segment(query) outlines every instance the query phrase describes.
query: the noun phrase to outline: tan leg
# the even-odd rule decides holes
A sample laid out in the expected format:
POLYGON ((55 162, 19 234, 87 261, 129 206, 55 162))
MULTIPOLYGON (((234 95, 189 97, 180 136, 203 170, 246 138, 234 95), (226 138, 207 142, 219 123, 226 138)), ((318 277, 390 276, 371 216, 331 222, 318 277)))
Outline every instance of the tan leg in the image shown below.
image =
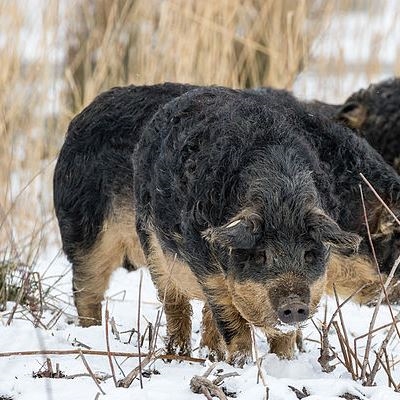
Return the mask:
POLYGON ((228 357, 227 362, 231 364, 239 367, 243 367, 244 365, 252 360, 252 341, 250 329, 246 321, 243 320, 236 334, 232 339, 228 345, 228 357))
POLYGON ((228 356, 226 362, 241 367, 252 358, 252 341, 250 328, 248 323, 241 315, 233 303, 227 284, 226 278, 222 275, 214 275, 206 280, 203 284, 206 289, 208 300, 213 312, 213 317, 220 333, 226 344, 228 356))
POLYGON ((83 263, 78 266, 74 266, 73 280, 74 296, 74 301, 78 312, 80 325, 86 327, 93 325, 97 325, 101 324, 101 302, 104 297, 104 293, 108 286, 110 277, 112 270, 105 269, 101 272, 102 266, 91 263, 83 263))
POLYGON ((191 332, 192 324, 191 326, 192 308, 188 299, 177 291, 170 287, 165 290, 159 290, 159 295, 165 292, 164 303, 164 310, 167 321, 167 351, 169 354, 190 355, 191 351, 191 332))
POLYGON ((299 351, 300 352, 305 352, 303 340, 303 334, 301 329, 298 329, 296 333, 296 344, 299 351))
POLYGON ((74 300, 78 312, 80 325, 86 327, 93 325, 97 325, 101 324, 101 303, 104 298, 104 294, 108 287, 110 278, 112 273, 122 261, 123 255, 115 252, 107 256, 101 251, 101 247, 95 252, 91 252, 85 259, 81 259, 80 264, 74 265, 73 278, 74 300), (97 257, 101 253, 105 257, 97 257))
POLYGON ((267 334, 268 340, 270 344, 270 352, 275 353, 278 357, 283 358, 291 359, 294 355, 295 348, 297 336, 297 331, 286 333, 279 333, 267 334))
POLYGON ((177 263, 175 272, 175 267, 176 259, 168 257, 164 254, 158 241, 154 233, 149 236, 149 245, 147 259, 153 282, 157 289, 159 299, 163 304, 167 322, 167 352, 171 354, 190 355, 191 351, 191 326, 192 309, 189 296, 182 290, 178 287, 178 283, 174 278, 174 273, 179 271, 179 267, 177 263))
POLYGON ((222 337, 216 325, 212 312, 207 304, 205 304, 202 311, 203 316, 202 321, 202 337, 200 345, 201 348, 206 348, 208 352, 208 357, 211 362, 220 361, 225 360, 225 354, 227 350, 226 346, 222 337))
POLYGON ((73 266, 73 280, 74 300, 78 312, 80 325, 87 326, 101 324, 101 303, 104 298, 104 294, 108 287, 111 275, 115 269, 122 265, 126 257, 132 258, 136 254, 141 261, 140 252, 137 255, 131 248, 128 255, 128 249, 132 242, 132 233, 131 229, 134 223, 123 223, 114 216, 113 218, 105 222, 103 229, 92 249, 76 256, 76 261, 73 266))

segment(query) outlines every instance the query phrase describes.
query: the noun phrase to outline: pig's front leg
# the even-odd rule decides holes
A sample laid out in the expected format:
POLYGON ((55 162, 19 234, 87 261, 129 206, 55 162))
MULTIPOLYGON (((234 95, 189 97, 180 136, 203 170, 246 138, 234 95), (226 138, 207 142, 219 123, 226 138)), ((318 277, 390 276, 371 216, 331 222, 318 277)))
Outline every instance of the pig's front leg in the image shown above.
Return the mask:
MULTIPOLYGON (((233 365, 241 367, 246 363, 252 361, 252 339, 249 324, 240 314, 234 305, 224 276, 222 275, 215 275, 207 278, 203 283, 203 288, 206 295, 209 307, 211 311, 217 328, 222 337, 226 347, 226 358, 227 362, 233 365)), ((203 338, 202 342, 210 347, 210 343, 215 343, 207 332, 203 331, 203 338)), ((211 348, 208 350, 221 353, 220 348, 216 349, 211 348)))

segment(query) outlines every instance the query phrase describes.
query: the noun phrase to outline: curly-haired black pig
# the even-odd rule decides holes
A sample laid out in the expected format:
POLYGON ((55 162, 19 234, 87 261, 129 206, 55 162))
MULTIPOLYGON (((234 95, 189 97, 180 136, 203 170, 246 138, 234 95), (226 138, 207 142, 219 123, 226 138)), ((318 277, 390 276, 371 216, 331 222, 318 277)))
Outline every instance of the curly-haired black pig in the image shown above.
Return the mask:
MULTIPOLYGON (((152 155, 150 149, 164 143, 152 130, 156 129, 151 120, 162 105, 197 87, 179 84, 164 84, 151 86, 131 86, 112 89, 100 95, 71 122, 57 164, 54 177, 54 201, 65 253, 73 265, 74 297, 81 325, 86 326, 101 323, 101 303, 112 271, 122 264, 130 268, 148 263, 153 266, 154 258, 162 260, 165 256, 156 242, 156 249, 150 253, 145 239, 147 262, 140 246, 135 228, 134 170, 132 160, 133 151, 144 131, 154 133, 146 134, 146 145, 141 144, 136 154, 152 155)), ((329 202, 322 207, 328 222, 341 233, 334 220, 343 228, 366 237, 366 233, 358 187, 360 180, 357 174, 362 170, 374 182, 385 200, 395 199, 396 178, 382 166, 383 162, 360 138, 351 138, 348 131, 307 110, 287 92, 264 88, 252 91, 228 91, 229 96, 221 89, 211 89, 229 99, 220 120, 216 119, 214 126, 221 124, 220 130, 233 129, 236 125, 238 139, 230 150, 233 155, 248 138, 242 135, 241 126, 248 126, 253 119, 259 136, 275 132, 282 124, 282 132, 290 132, 285 141, 289 153, 289 145, 294 138, 305 147, 304 158, 313 155, 313 168, 303 170, 305 187, 315 181, 318 201, 329 202), (254 103, 254 111, 245 118, 234 118, 241 104, 241 96, 254 103), (274 123, 260 127, 261 118, 274 123), (237 95, 238 109, 233 106, 233 99, 237 95), (265 117, 258 116, 258 112, 267 113, 265 117), (312 140, 303 136, 307 131, 312 140), (225 119, 230 122, 225 128, 225 119)), ((364 239, 360 255, 348 254, 344 257, 339 250, 330 254, 327 276, 327 289, 332 292, 332 282, 336 282, 339 291, 345 295, 351 294, 357 287, 369 284, 358 296, 359 301, 369 301, 379 289, 379 281, 364 239)), ((182 281, 182 287, 191 287, 181 303, 180 297, 169 299, 166 305, 169 339, 168 351, 190 352, 190 305, 185 301, 191 297, 207 298, 195 278, 188 282, 182 281), (179 338, 175 333, 182 328, 179 338)), ((218 332, 211 309, 206 303, 203 314, 204 335, 202 344, 211 348, 217 358, 225 358, 226 342, 218 332)), ((372 232, 386 239, 386 233, 381 229, 382 209, 370 192, 366 191, 367 201, 372 232)), ((277 341, 270 332, 271 350, 282 356, 291 356, 293 349, 294 335, 282 336, 277 341)), ((314 290, 312 304, 294 297, 294 304, 300 304, 300 314, 294 309, 295 320, 305 318, 312 313, 319 297, 318 284, 314 290)), ((151 267, 153 278, 158 286, 161 300, 165 297, 160 287, 171 284, 157 277, 164 275, 151 267)), ((181 166, 182 180, 193 176, 192 165, 187 163, 181 166)), ((177 254, 173 271, 190 270, 177 254)), ((377 252, 382 265, 386 265, 387 245, 377 252)), ((189 135, 185 152, 195 152, 198 144, 191 146, 193 137, 189 135)), ((200 236, 209 239, 216 236, 206 226, 200 236)), ((226 192, 235 189, 226 181, 218 190, 226 192)), ((199 118, 212 106, 199 104, 199 118)), ((292 314, 284 310, 280 321, 289 322, 292 314)), ((230 154, 222 153, 223 160, 240 163, 241 159, 228 158, 230 154)), ((300 147, 295 146, 290 150, 296 160, 300 147)), ((156 120, 161 120, 165 110, 160 110, 156 120)), ((272 167, 271 171, 279 183, 279 176, 272 167)), ((177 148, 176 157, 186 157, 177 148)), ((235 181, 236 168, 229 170, 235 181)), ((262 151, 264 144, 256 142, 260 147, 255 153, 262 151)), ((219 241, 209 240, 213 249, 219 241)), ((196 118, 191 110, 187 117, 196 118)), ((210 162, 204 164, 204 168, 211 168, 210 162)), ((197 132, 197 140, 201 140, 201 132, 197 132)), ((182 117, 174 116, 170 123, 182 117)), ((356 242, 348 243, 344 240, 351 248, 356 242)), ((179 133, 183 138, 186 130, 179 133)), ((212 183, 209 176, 206 183, 212 183)), ((244 108, 238 115, 243 116, 244 108)), ((248 350, 248 342, 243 353, 248 350)), ((288 173, 291 167, 285 166, 288 173)))
POLYGON ((393 78, 375 84, 371 84, 367 89, 362 89, 350 96, 340 108, 336 115, 337 119, 343 121, 349 126, 357 131, 359 135, 365 138, 383 157, 383 158, 400 173, 400 78, 393 78))
POLYGON ((350 95, 343 104, 329 104, 316 100, 311 102, 305 103, 306 108, 312 113, 322 114, 329 118, 343 123, 352 129, 360 136, 364 138, 382 155, 386 162, 400 172, 400 78, 391 78, 371 85, 365 89, 361 89, 350 95))
POLYGON ((159 106, 191 89, 190 85, 161 84, 163 85, 116 87, 101 94, 70 122, 63 146, 58 157, 54 175, 54 204, 62 239, 63 249, 73 267, 73 276, 74 298, 82 327, 101 323, 101 304, 112 272, 122 264, 129 270, 146 263, 135 230, 132 153, 141 133, 142 128, 159 106))
MULTIPOLYGON (((260 92, 239 91, 223 88, 207 88, 190 91, 161 107, 144 129, 134 154, 134 182, 137 230, 154 281, 165 308, 170 351, 189 352, 191 331, 191 299, 197 298, 205 301, 202 345, 218 358, 241 364, 251 355, 251 334, 249 324, 262 328, 268 337, 272 352, 284 357, 293 356, 296 330, 281 332, 282 326, 298 326, 314 313, 325 287, 328 267, 333 269, 332 276, 343 278, 338 272, 347 261, 363 263, 362 257, 350 253, 357 249, 360 238, 356 233, 363 224, 362 208, 359 203, 360 170, 364 172, 384 198, 397 200, 400 192, 400 179, 373 149, 345 128, 322 117, 309 114, 299 102, 280 91, 268 90, 260 92)), ((376 209, 377 201, 371 193, 365 193, 367 208, 376 209)))

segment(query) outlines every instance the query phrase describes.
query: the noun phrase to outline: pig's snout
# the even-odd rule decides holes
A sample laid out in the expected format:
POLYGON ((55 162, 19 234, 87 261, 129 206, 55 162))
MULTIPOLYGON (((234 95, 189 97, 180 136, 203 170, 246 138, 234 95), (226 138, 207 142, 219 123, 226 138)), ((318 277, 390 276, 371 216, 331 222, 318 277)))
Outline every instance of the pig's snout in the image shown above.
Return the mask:
POLYGON ((309 316, 309 308, 307 304, 301 301, 301 299, 297 296, 289 296, 288 298, 284 299, 278 309, 278 318, 284 323, 291 324, 295 324, 306 320, 309 316))

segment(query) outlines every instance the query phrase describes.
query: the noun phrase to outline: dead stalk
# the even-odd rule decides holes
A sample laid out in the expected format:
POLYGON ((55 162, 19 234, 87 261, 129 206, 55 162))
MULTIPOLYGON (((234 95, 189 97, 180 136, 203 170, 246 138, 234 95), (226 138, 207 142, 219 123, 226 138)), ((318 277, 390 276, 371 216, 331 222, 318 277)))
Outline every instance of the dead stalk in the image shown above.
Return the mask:
MULTIPOLYGON (((389 304, 387 293, 387 288, 388 288, 400 262, 400 255, 396 260, 389 274, 385 283, 383 283, 375 253, 368 222, 364 198, 362 189, 360 184, 360 193, 364 212, 364 216, 369 240, 376 266, 378 275, 379 275, 382 288, 375 306, 373 315, 370 322, 369 329, 369 333, 367 337, 366 349, 365 350, 360 377, 363 382, 368 385, 372 384, 379 366, 379 363, 376 359, 373 369, 367 378, 367 368, 369 364, 369 357, 372 341, 372 332, 373 332, 380 306, 385 297, 388 304, 389 304)), ((396 217, 383 201, 375 190, 365 177, 361 173, 360 175, 370 188, 378 199, 397 221, 399 223, 396 217)), ((390 306, 391 317, 392 315, 393 324, 390 330, 397 331, 400 338, 400 335, 396 323, 396 319, 394 316, 390 306)))
POLYGON ((117 382, 117 387, 122 387, 126 388, 130 387, 132 383, 137 377, 137 376, 141 374, 142 369, 148 365, 151 362, 156 359, 161 355, 162 349, 158 349, 155 353, 147 354, 146 356, 142 355, 141 356, 141 360, 142 360, 137 367, 132 370, 126 377, 122 379, 117 382))
POLYGON ((260 377, 262 382, 265 389, 264 400, 268 400, 269 398, 269 389, 265 375, 265 372, 261 366, 262 360, 258 355, 258 350, 256 344, 256 339, 254 327, 251 324, 250 327, 252 336, 253 348, 255 358, 258 371, 258 377, 260 377))
POLYGON ((141 294, 142 290, 143 272, 144 271, 140 270, 139 292, 138 297, 138 305, 137 326, 137 330, 138 340, 137 344, 139 357, 139 375, 140 385, 141 389, 143 389, 142 370, 141 349, 140 321, 141 317, 141 294))
POLYGON ((108 302, 108 298, 106 302, 105 313, 105 336, 106 340, 107 356, 109 362, 110 368, 114 383, 115 387, 117 387, 117 381, 114 367, 111 355, 110 347, 109 334, 109 315, 108 302))
MULTIPOLYGON (((74 350, 42 350, 24 351, 4 352, 0 353, 0 357, 26 356, 45 355, 78 355, 82 354, 94 356, 108 356, 109 353, 107 351, 103 351, 83 349, 78 349, 74 350)), ((206 359, 180 355, 168 354, 157 354, 154 359, 172 360, 193 362, 198 363, 204 363, 206 359)), ((139 358, 139 353, 121 352, 110 352, 110 356, 116 357, 118 356, 128 358, 139 358)), ((146 358, 149 354, 147 353, 142 353, 141 356, 146 358)))
POLYGON ((86 359, 81 351, 80 352, 80 356, 82 360, 82 361, 91 377, 102 394, 104 395, 106 394, 101 387, 98 381, 90 367, 86 359))

